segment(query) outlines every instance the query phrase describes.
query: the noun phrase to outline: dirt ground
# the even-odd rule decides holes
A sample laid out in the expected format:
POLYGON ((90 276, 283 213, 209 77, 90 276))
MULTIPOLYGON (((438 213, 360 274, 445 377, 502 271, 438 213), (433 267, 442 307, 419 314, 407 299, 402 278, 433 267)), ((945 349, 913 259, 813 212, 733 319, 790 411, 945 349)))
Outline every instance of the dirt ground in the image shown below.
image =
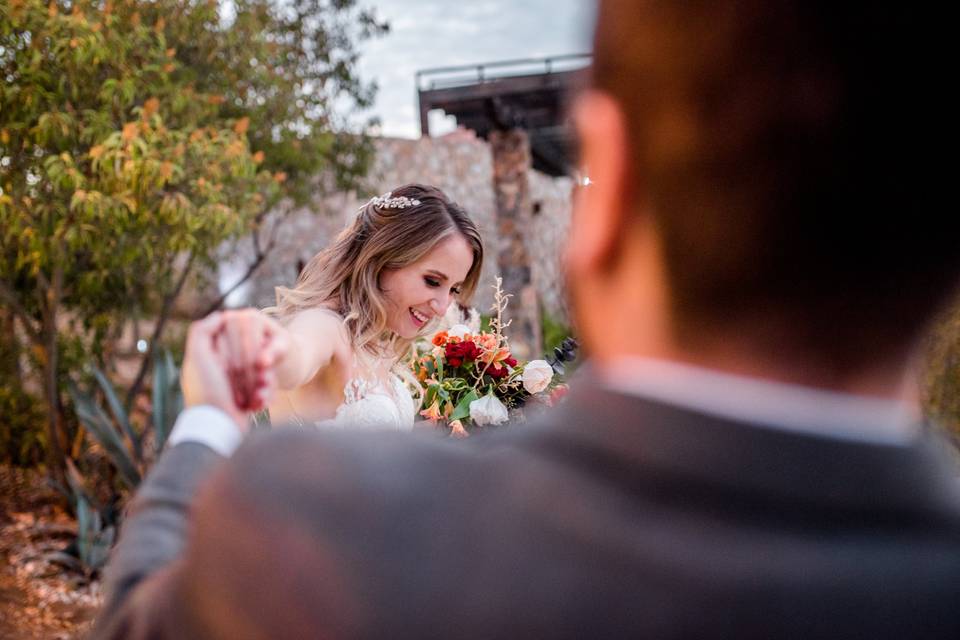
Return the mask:
POLYGON ((82 575, 69 571, 50 561, 51 554, 64 548, 74 535, 77 526, 56 504, 56 497, 44 484, 39 474, 0 466, 0 640, 61 640, 82 638, 89 628, 102 599, 99 581, 89 581, 82 575))

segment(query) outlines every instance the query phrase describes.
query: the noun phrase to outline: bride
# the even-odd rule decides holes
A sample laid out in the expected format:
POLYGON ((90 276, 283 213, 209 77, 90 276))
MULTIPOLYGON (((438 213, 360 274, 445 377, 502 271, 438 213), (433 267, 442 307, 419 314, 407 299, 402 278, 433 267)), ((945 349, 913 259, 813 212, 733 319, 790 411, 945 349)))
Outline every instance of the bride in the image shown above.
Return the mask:
MULTIPOLYGON (((258 332, 281 346, 282 358, 273 365, 277 391, 269 405, 270 422, 318 426, 412 428, 417 408, 410 391, 419 388, 404 364, 413 340, 428 331, 432 320, 443 316, 452 301, 468 302, 476 286, 482 266, 483 246, 478 230, 466 212, 435 187, 411 183, 368 201, 332 244, 307 263, 294 288, 277 287, 277 305, 262 311, 228 315, 225 330, 228 338, 240 344, 258 332)), ((235 380, 242 380, 249 363, 234 362, 235 380)))

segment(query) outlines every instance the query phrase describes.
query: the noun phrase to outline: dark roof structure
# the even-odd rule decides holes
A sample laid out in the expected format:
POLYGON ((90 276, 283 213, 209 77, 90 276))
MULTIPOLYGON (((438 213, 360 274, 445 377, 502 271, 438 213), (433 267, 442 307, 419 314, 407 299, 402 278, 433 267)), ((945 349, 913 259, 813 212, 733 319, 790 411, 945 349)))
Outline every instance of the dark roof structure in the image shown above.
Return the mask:
POLYGON ((416 75, 422 136, 429 135, 428 113, 437 108, 455 117, 459 125, 472 130, 485 140, 491 131, 518 128, 525 130, 529 137, 534 169, 554 176, 572 175, 575 154, 573 131, 565 116, 569 99, 575 91, 586 83, 590 54, 577 54, 556 57, 505 61, 475 65, 437 68, 420 71, 416 75))

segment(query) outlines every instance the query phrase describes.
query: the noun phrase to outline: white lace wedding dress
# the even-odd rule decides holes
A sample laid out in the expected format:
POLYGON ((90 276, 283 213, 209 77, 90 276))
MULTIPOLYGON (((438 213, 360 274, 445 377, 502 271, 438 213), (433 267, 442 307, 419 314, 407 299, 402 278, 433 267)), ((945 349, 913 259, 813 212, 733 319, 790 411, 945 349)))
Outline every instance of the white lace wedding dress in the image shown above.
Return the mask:
POLYGON ((332 428, 358 430, 391 430, 408 431, 413 428, 416 411, 414 400, 408 388, 397 374, 389 372, 385 381, 371 382, 362 378, 354 378, 347 383, 344 392, 345 400, 336 410, 335 417, 313 423, 319 428, 332 428))
MULTIPOLYGON (((289 410, 283 412, 289 422, 301 427, 312 426, 323 429, 409 431, 413 429, 417 409, 411 389, 395 370, 403 364, 398 363, 390 367, 384 365, 383 361, 364 359, 355 356, 351 368, 354 374, 345 385, 343 392, 343 400, 337 407, 333 417, 325 419, 312 419, 297 412, 289 395, 285 395, 289 410)), ((254 424, 266 426, 273 424, 268 412, 254 418, 254 424)), ((410 384, 416 384, 411 376, 410 384)))

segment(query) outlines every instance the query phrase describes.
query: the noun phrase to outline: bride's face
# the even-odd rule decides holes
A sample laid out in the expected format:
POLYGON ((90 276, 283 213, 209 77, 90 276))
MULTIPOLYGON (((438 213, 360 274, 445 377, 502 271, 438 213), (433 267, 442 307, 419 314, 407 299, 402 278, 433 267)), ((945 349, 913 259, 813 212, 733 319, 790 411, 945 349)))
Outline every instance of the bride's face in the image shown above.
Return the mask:
POLYGON ((451 302, 457 296, 473 262, 472 250, 466 240, 459 234, 454 234, 442 240, 418 261, 400 269, 385 271, 380 275, 380 285, 388 302, 388 328, 403 338, 414 338, 432 318, 443 315, 451 302))

